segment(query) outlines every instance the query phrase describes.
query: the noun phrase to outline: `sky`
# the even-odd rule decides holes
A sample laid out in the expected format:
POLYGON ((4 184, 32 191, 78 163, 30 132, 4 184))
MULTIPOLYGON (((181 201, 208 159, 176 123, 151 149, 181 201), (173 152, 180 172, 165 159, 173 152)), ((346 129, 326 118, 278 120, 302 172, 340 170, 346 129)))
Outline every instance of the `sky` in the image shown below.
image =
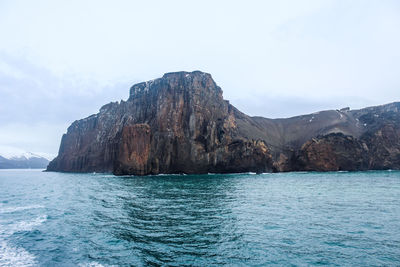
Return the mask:
POLYGON ((400 101, 400 1, 337 0, 223 1, 175 1, 121 1, 59 0, 37 1, 0 0, 0 147, 12 147, 53 156, 57 154, 61 137, 72 122, 98 112, 99 108, 106 103, 128 98, 130 86, 136 83, 160 77, 166 72, 199 70, 211 73, 215 81, 224 90, 224 97, 246 114, 272 118, 285 117, 344 107, 358 108, 400 101))

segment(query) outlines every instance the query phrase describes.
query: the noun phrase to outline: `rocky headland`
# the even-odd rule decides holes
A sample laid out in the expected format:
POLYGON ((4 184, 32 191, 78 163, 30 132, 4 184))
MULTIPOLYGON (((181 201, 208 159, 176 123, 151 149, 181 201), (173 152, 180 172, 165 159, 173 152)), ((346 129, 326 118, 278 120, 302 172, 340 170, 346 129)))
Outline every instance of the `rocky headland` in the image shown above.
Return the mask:
POLYGON ((248 172, 309 171, 342 171, 393 169, 400 169, 400 102, 357 110, 346 109, 325 111, 284 119, 272 119, 248 116, 238 110, 223 98, 221 88, 215 83, 210 74, 197 71, 168 73, 158 79, 133 85, 130 90, 130 95, 128 101, 112 102, 102 107, 99 113, 74 122, 63 136, 58 155, 47 167, 47 171, 80 172, 111 172, 117 175, 142 175, 168 173, 225 173, 248 172))

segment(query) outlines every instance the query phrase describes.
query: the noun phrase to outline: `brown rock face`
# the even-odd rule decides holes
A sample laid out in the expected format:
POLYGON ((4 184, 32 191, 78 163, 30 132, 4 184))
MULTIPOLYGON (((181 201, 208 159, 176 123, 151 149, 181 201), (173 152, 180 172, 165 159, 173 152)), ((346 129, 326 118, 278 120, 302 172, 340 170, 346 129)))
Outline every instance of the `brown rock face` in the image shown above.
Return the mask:
POLYGON ((369 156, 368 163, 368 168, 377 170, 384 169, 400 169, 400 120, 399 115, 394 112, 392 113, 381 114, 379 118, 374 116, 375 121, 368 121, 372 124, 372 129, 364 134, 361 139, 366 152, 369 156))
POLYGON ((114 167, 117 174, 125 174, 134 173, 144 175, 150 171, 150 163, 149 159, 151 146, 151 130, 149 124, 135 124, 133 125, 125 126, 122 130, 121 140, 119 144, 118 153, 114 167))
POLYGON ((49 164, 48 170, 85 172, 96 171, 112 172, 119 175, 130 174, 140 175, 166 173, 192 173, 263 172, 272 171, 272 158, 266 143, 260 139, 243 136, 238 129, 236 118, 237 110, 222 98, 222 91, 208 74, 196 71, 191 73, 183 72, 165 74, 162 78, 134 85, 131 89, 129 98, 127 102, 109 104, 101 108, 100 113, 73 123, 69 128, 67 134, 63 136, 58 157, 49 164))
POLYGON ((341 171, 364 170, 368 168, 367 154, 361 143, 351 136, 346 136, 340 133, 338 134, 331 134, 317 138, 313 138, 312 140, 308 141, 301 147, 298 160, 298 169, 309 171, 341 171))
POLYGON ((211 173, 256 172, 310 170, 323 171, 381 169, 400 169, 400 103, 395 103, 353 111, 348 108, 321 112, 285 119, 268 119, 260 117, 251 117, 242 113, 223 99, 221 88, 217 86, 209 74, 197 71, 168 73, 161 78, 131 86, 129 100, 104 105, 99 113, 73 123, 62 139, 58 155, 49 165, 47 170, 52 171, 81 172, 112 172, 118 175, 141 175, 165 173, 211 173))
POLYGON ((303 170, 330 171, 349 170, 347 171, 360 170, 400 169, 400 103, 395 103, 382 106, 353 111, 346 110, 356 119, 356 125, 361 129, 346 135, 341 132, 315 137, 306 142, 297 153, 294 169, 303 170))

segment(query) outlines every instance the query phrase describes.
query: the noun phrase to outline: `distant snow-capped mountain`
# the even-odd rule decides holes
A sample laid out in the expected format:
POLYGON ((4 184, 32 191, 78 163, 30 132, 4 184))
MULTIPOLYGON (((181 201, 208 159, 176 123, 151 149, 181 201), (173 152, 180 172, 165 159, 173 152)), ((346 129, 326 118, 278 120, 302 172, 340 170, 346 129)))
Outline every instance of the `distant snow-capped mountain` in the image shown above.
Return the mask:
POLYGON ((0 169, 26 168, 46 168, 52 156, 41 153, 36 153, 28 152, 19 148, 9 147, 0 146, 0 169))

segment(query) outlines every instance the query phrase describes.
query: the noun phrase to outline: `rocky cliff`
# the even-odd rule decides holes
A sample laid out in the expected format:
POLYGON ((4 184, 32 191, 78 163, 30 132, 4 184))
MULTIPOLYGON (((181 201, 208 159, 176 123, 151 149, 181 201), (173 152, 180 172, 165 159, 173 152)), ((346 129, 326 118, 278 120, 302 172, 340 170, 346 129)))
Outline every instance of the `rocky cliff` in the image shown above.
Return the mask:
POLYGON ((285 119, 268 119, 260 117, 250 117, 240 112, 222 97, 222 91, 213 80, 210 74, 196 71, 168 73, 161 78, 131 86, 129 100, 104 105, 99 113, 73 123, 62 138, 58 156, 48 166, 48 171, 83 172, 112 172, 118 175, 130 174, 141 175, 165 173, 212 173, 257 172, 311 170, 322 171, 339 170, 400 169, 400 103, 396 103, 353 111, 349 109, 326 111, 285 119))
POLYGON ((128 174, 140 175, 166 173, 203 173, 216 172, 220 173, 237 172, 265 172, 274 170, 271 155, 265 142, 257 138, 250 139, 243 135, 238 128, 236 116, 242 114, 222 98, 222 91, 208 74, 196 71, 191 73, 183 72, 165 74, 162 78, 134 85, 131 89, 129 99, 120 103, 111 103, 102 107, 99 113, 82 120, 76 121, 69 127, 62 139, 58 157, 49 164, 48 170, 86 172, 97 171, 112 172, 119 175, 128 174))

